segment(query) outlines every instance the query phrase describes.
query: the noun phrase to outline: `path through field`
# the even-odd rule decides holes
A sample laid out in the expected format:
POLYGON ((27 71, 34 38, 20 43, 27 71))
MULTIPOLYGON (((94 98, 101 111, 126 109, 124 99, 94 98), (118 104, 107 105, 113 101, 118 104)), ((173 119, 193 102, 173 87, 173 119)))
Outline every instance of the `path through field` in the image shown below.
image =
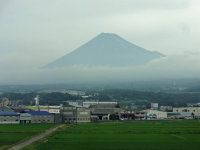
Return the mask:
POLYGON ((55 131, 59 128, 65 126, 63 123, 62 125, 60 125, 51 129, 50 129, 43 133, 39 135, 33 137, 27 140, 12 147, 7 150, 18 150, 38 140, 39 140, 47 135, 48 135, 55 131))

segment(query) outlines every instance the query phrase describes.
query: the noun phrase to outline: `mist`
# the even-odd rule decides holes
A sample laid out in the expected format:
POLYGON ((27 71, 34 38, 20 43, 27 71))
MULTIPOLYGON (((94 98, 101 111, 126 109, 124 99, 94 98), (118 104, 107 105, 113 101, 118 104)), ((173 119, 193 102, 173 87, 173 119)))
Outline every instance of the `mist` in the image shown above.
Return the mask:
POLYGON ((200 72, 199 66, 200 66, 200 55, 190 55, 186 54, 184 55, 180 55, 168 56, 151 62, 145 65, 129 66, 124 67, 108 66, 95 66, 77 65, 65 67, 45 69, 41 68, 23 68, 16 70, 12 69, 5 72, 1 72, 1 84, 40 84, 63 83, 77 83, 101 81, 116 81, 120 82, 150 80, 156 80, 180 78, 199 78, 200 72))
POLYGON ((117 2, 113 0, 106 1, 106 0, 96 2, 89 0, 82 2, 75 0, 71 0, 67 1, 63 0, 56 2, 52 0, 19 0, 7 0, 5 1, 0 1, 0 84, 27 84, 80 82, 99 81, 128 81, 149 80, 171 78, 199 78, 200 72, 200 41, 200 22, 199 18, 200 10, 200 2, 196 0, 172 0, 166 1, 152 0, 148 1, 142 0, 127 0, 117 2), (101 32, 115 33, 135 44, 152 51, 157 51, 167 56, 144 65, 120 67, 108 66, 78 66, 78 65, 62 68, 42 69, 43 66, 71 52, 101 32))

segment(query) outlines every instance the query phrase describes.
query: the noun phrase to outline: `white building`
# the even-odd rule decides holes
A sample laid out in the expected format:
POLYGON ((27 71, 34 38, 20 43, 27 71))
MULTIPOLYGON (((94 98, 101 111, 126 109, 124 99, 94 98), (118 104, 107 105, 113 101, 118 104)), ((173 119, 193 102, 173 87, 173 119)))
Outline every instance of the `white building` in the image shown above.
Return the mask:
POLYGON ((181 107, 177 108, 173 108, 173 112, 192 112, 194 115, 194 117, 200 117, 200 107, 181 107))
POLYGON ((104 104, 102 105, 111 104, 117 104, 117 102, 100 102, 90 101, 87 101, 83 102, 83 107, 88 108, 91 106, 93 106, 99 104, 104 104))
POLYGON ((60 106, 40 106, 39 109, 40 107, 40 111, 46 111, 50 113, 59 114, 60 112, 60 106))
POLYGON ((160 111, 156 110, 149 109, 145 111, 150 114, 155 114, 156 115, 156 119, 167 119, 167 112, 160 111))
POLYGON ((82 102, 78 101, 67 101, 68 104, 75 107, 82 107, 82 102))
POLYGON ((167 111, 168 119, 193 119, 194 117, 192 112, 168 112, 167 111))
POLYGON ((172 111, 173 109, 173 107, 171 106, 160 106, 160 110, 163 111, 172 111))

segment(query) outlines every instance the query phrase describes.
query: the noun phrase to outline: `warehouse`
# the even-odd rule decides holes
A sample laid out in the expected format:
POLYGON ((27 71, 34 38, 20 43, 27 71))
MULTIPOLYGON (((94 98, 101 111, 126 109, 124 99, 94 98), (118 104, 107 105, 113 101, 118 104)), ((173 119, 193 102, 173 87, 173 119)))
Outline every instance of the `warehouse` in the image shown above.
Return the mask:
POLYGON ((54 114, 48 113, 50 112, 42 111, 24 111, 24 113, 27 113, 31 115, 31 123, 54 123, 54 114))
POLYGON ((20 120, 20 114, 16 113, 12 111, 8 111, 4 110, 5 111, 0 111, 0 124, 19 124, 20 120))

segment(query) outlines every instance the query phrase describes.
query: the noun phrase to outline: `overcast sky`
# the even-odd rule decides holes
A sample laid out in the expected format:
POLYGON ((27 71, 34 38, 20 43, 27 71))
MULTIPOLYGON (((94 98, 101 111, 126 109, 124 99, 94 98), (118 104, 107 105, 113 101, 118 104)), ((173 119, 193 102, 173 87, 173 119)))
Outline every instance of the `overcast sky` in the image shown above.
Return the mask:
MULTIPOLYGON (((181 58, 180 63, 189 61, 190 65, 193 64, 194 71, 198 71, 198 66, 200 58, 200 1, 196 0, 114 0, 38 0, 0 0, 0 72, 1 76, 0 83, 5 83, 9 82, 18 83, 24 80, 24 76, 30 76, 31 73, 34 77, 38 75, 35 71, 39 68, 72 51, 102 32, 115 33, 133 43, 149 50, 158 51, 168 56, 170 60, 175 60, 175 58, 181 58)), ((32 81, 28 77, 27 82, 32 81)), ((200 75, 196 72, 195 76, 200 75)))

